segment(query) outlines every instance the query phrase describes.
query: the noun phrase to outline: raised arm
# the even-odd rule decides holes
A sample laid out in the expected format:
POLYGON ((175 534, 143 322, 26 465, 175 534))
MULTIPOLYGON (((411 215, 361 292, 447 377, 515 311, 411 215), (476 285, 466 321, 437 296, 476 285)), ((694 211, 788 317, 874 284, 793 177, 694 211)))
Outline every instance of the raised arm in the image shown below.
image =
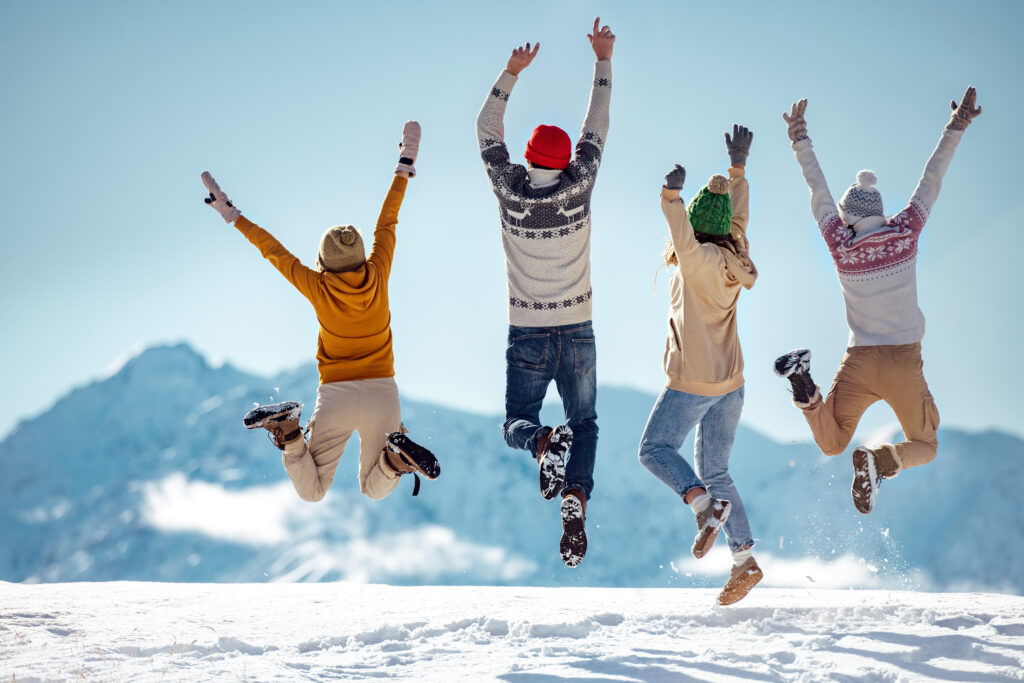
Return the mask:
POLYGON ((576 148, 574 163, 590 165, 595 173, 600 161, 609 127, 609 109, 611 86, 611 59, 615 40, 615 36, 608 26, 601 27, 599 17, 594 22, 593 33, 587 35, 596 58, 592 88, 587 112, 576 148))
POLYGON ((837 208, 828 188, 826 180, 814 153, 810 139, 807 134, 806 122, 804 116, 808 100, 803 99, 793 104, 790 114, 783 113, 783 118, 788 126, 788 135, 807 184, 811 192, 811 203, 812 213, 831 253, 833 253, 849 232, 839 217, 837 208))
POLYGON ((291 284, 305 297, 312 302, 319 282, 319 273, 305 266, 268 232, 250 221, 233 205, 209 172, 203 172, 201 178, 210 194, 204 201, 218 212, 226 222, 232 223, 291 284))
POLYGON ((485 166, 492 183, 510 163, 508 151, 504 139, 503 117, 511 91, 517 81, 518 74, 530 64, 539 51, 539 42, 532 48, 528 42, 524 47, 516 47, 509 59, 506 66, 492 87, 478 116, 476 126, 478 141, 485 166))
POLYGON ((959 105, 954 101, 950 102, 953 110, 950 120, 944 128, 937 146, 930 156, 922 175, 907 207, 894 217, 893 223, 918 232, 922 229, 938 196, 944 175, 947 170, 964 131, 974 118, 981 114, 981 107, 976 107, 976 88, 968 87, 959 105))
POLYGON ((669 229, 680 270, 687 275, 710 263, 711 256, 704 250, 694 236, 694 232, 689 220, 686 205, 679 195, 685 180, 685 169, 677 163, 673 170, 666 174, 665 181, 661 191, 661 204, 669 229))
POLYGON ((738 124, 734 124, 732 134, 725 133, 725 141, 731 164, 729 171, 730 187, 729 193, 732 210, 731 234, 735 237, 741 239, 741 244, 746 248, 746 230, 749 218, 749 190, 747 181, 745 177, 745 165, 753 139, 753 133, 747 128, 738 124))
POLYGON ((375 264, 384 275, 385 279, 389 278, 396 242, 396 229, 399 211, 406 191, 409 178, 415 176, 415 165, 421 134, 420 124, 415 121, 407 121, 403 128, 403 136, 399 146, 399 162, 395 170, 395 176, 384 202, 375 227, 373 243, 367 261, 375 264))

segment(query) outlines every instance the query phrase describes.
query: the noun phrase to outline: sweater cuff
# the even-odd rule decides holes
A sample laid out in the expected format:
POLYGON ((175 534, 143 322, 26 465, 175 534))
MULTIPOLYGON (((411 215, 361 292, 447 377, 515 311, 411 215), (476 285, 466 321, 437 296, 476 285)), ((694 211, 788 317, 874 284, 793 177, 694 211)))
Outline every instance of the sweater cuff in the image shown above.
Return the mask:
POLYGON ((812 148, 812 144, 810 138, 805 138, 792 144, 792 148, 795 152, 799 152, 808 149, 812 148))
POLYGON ((736 178, 741 178, 745 177, 745 168, 743 167, 731 166, 728 171, 729 179, 736 178))
POLYGON ((595 77, 610 79, 611 77, 611 60, 595 61, 595 77))
POLYGON ((241 215, 235 220, 234 225, 242 234, 247 236, 252 229, 257 226, 243 215, 241 215))
POLYGON ((676 189, 670 189, 662 186, 660 195, 663 200, 670 201, 680 201, 680 190, 676 189))
POLYGON ((507 92, 511 91, 518 79, 518 77, 505 70, 503 70, 495 83, 495 87, 507 92))
POLYGON ((404 194, 407 188, 409 178, 401 176, 396 175, 393 179, 390 189, 391 192, 400 192, 404 194))

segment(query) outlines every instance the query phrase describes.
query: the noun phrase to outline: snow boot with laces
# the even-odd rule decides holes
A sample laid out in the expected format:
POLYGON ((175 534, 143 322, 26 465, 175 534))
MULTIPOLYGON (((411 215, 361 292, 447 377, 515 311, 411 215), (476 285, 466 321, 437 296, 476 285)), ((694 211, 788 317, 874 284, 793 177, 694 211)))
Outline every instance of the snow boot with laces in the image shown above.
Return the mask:
POLYGON ((753 557, 749 557, 742 565, 732 567, 729 578, 726 583, 718 598, 718 604, 724 606, 733 604, 744 598, 755 585, 760 582, 763 577, 763 573, 753 557))
POLYGON ((792 388, 792 400, 798 407, 805 408, 810 406, 820 394, 810 374, 810 365, 811 353, 809 349, 797 349, 777 358, 774 365, 775 373, 779 376, 790 380, 792 388))
POLYGON ((902 469, 900 459, 894 445, 885 444, 875 449, 871 449, 861 446, 854 450, 852 457, 854 475, 851 490, 853 501, 857 510, 864 514, 872 512, 875 497, 883 479, 895 477, 902 469))
POLYGON ((731 513, 731 503, 726 500, 712 499, 710 503, 703 511, 696 514, 696 520, 698 531, 694 539, 692 550, 694 557, 700 559, 708 552, 715 542, 719 532, 731 513))
POLYGON ((258 406, 246 414, 243 419, 244 426, 248 429, 265 428, 269 433, 269 438, 276 447, 284 451, 286 444, 302 437, 302 433, 299 426, 302 404, 294 401, 285 401, 280 403, 258 406))
POLYGON ((382 457, 386 465, 397 475, 412 473, 415 481, 412 496, 418 495, 420 487, 420 474, 431 480, 437 479, 440 474, 440 466, 438 460, 431 451, 415 443, 402 430, 388 435, 382 457))

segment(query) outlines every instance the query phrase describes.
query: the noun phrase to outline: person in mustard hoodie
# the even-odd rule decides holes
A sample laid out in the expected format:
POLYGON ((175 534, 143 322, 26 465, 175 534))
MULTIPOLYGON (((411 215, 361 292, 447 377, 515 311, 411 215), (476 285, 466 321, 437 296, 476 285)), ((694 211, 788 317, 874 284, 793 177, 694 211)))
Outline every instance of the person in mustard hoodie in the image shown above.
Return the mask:
POLYGON ((307 441, 299 425, 302 405, 291 401, 256 407, 243 418, 245 427, 267 429, 271 440, 283 453, 283 465, 301 499, 313 502, 323 499, 333 481, 338 463, 350 437, 358 430, 360 437, 359 483, 361 492, 373 499, 383 499, 395 488, 402 474, 413 473, 416 480, 413 496, 419 492, 419 474, 435 480, 441 472, 436 456, 407 437, 401 419, 398 388, 395 381, 388 290, 399 211, 409 179, 415 175, 414 165, 420 137, 419 123, 405 123, 399 161, 375 229, 370 254, 366 257, 361 234, 351 225, 330 227, 321 238, 316 270, 305 266, 269 233, 250 221, 235 207, 207 171, 201 177, 210 194, 205 201, 255 245, 263 255, 312 305, 319 324, 317 357, 320 380, 314 412, 306 428, 307 441))
POLYGON ((639 452, 640 463, 690 506, 695 515, 698 529, 692 548, 693 555, 701 559, 711 548, 723 527, 734 559, 729 578, 717 601, 724 606, 741 600, 764 576, 752 555, 753 537, 743 503, 727 467, 744 400, 743 359, 737 330, 736 307, 740 292, 753 286, 758 273, 750 259, 746 232, 749 214, 749 192, 744 167, 753 136, 747 128, 734 124, 732 136, 724 135, 732 166, 728 177, 715 174, 687 207, 680 197, 686 170, 678 164, 666 175, 661 194, 662 208, 670 229, 671 241, 665 250, 665 265, 678 267, 670 274, 671 299, 664 367, 669 380, 656 402, 642 436, 639 452), (686 435, 695 427, 695 470, 679 452, 686 435))

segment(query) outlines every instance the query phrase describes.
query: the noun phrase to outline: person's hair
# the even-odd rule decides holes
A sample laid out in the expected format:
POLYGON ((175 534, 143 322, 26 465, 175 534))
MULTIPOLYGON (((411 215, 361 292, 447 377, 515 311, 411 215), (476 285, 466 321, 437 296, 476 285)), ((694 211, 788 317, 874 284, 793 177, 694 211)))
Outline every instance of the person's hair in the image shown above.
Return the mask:
POLYGON ((528 163, 530 167, 538 169, 551 170, 565 170, 563 169, 558 169, 548 166, 544 165, 530 161, 528 163))
MULTIPOLYGON (((731 234, 725 235, 713 235, 695 231, 694 235, 698 242, 702 243, 713 244, 721 248, 729 250, 738 255, 741 254, 741 248, 731 234)), ((663 251, 663 259, 666 266, 679 266, 673 243, 670 238, 667 242, 663 251)))

